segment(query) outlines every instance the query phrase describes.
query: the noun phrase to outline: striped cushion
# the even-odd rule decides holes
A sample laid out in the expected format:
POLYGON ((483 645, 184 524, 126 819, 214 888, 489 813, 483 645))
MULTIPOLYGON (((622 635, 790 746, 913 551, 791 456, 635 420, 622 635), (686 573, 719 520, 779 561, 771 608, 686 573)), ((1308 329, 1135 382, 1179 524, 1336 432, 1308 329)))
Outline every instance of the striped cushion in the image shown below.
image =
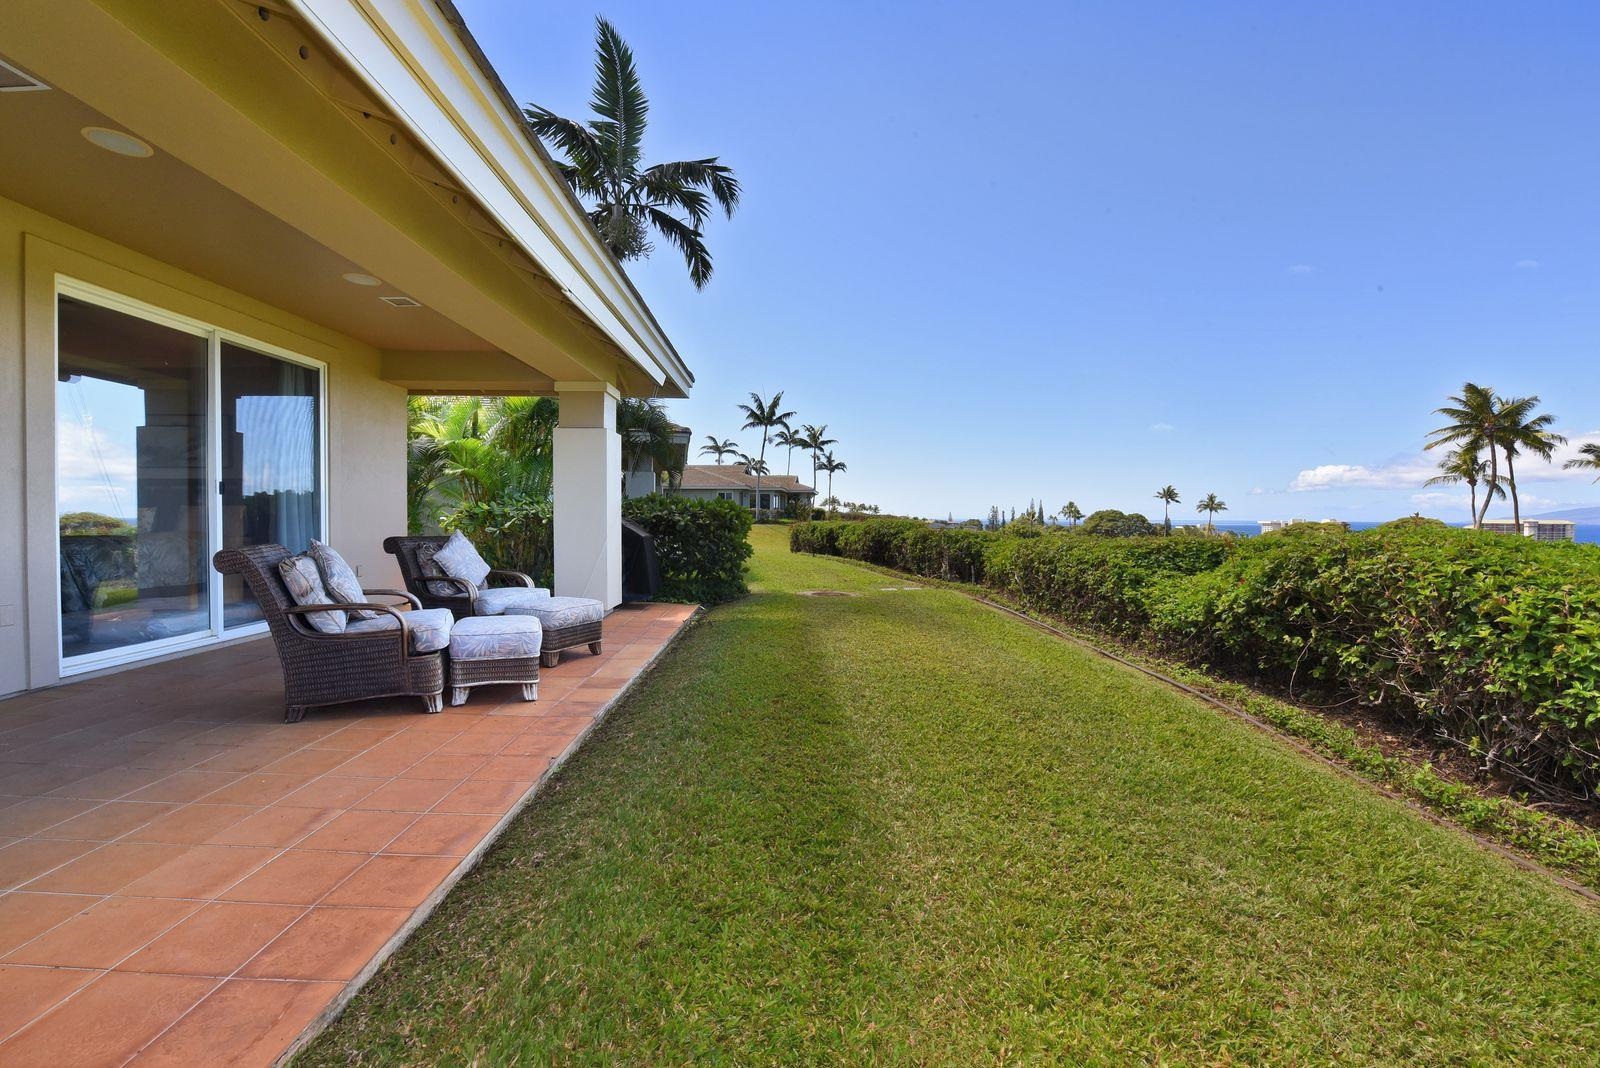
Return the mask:
MULTIPOLYGON (((330 604, 331 599, 324 586, 317 563, 306 553, 283 559, 277 566, 291 598, 297 606, 330 604)), ((330 634, 344 633, 347 624, 346 613, 342 611, 312 612, 301 616, 315 631, 330 634)))
MULTIPOLYGON (((325 589, 333 601, 346 604, 357 604, 366 602, 366 596, 354 571, 339 553, 330 546, 312 538, 307 554, 318 564, 325 589)), ((347 614, 353 619, 370 619, 379 614, 370 610, 361 610, 347 614)))
MULTIPOLYGON (((450 635, 454 621, 452 612, 444 607, 403 612, 410 633, 412 653, 418 654, 438 651, 445 648, 450 642, 450 635)), ((386 613, 380 613, 374 619, 352 622, 347 629, 347 633, 368 633, 390 631, 398 628, 400 624, 396 618, 386 613)))

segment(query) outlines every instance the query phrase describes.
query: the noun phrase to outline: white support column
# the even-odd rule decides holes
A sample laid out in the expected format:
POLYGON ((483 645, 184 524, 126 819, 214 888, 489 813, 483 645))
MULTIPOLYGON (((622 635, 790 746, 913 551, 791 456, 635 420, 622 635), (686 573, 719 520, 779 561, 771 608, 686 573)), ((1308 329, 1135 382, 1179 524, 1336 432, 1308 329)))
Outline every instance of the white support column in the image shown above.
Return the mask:
POLYGON ((621 553, 621 439, 617 432, 616 403, 620 395, 614 387, 600 382, 557 382, 556 388, 560 403, 559 421, 553 437, 554 594, 600 600, 609 610, 622 602, 621 553))

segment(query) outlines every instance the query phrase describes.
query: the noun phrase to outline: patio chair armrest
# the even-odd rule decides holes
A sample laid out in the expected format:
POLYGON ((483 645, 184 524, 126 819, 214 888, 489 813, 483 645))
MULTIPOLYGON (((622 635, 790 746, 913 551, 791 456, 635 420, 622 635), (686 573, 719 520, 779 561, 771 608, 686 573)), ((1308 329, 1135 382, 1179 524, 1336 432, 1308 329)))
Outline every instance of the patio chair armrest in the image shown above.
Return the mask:
POLYGON ((383 588, 374 588, 372 589, 363 589, 363 594, 367 595, 390 596, 400 598, 408 602, 413 609, 420 610, 422 606, 419 598, 407 591, 383 588))
POLYGON ((470 601, 476 600, 478 593, 478 588, 467 580, 445 575, 428 575, 422 581, 426 584, 443 582, 455 586, 461 590, 461 594, 449 596, 464 596, 470 601))
POLYGON ((378 603, 330 604, 291 606, 284 609, 285 614, 292 617, 327 611, 343 611, 347 613, 363 610, 385 613, 394 617, 399 625, 393 630, 366 631, 355 633, 325 633, 308 626, 298 631, 302 636, 318 640, 332 641, 366 639, 381 635, 385 636, 394 635, 400 639, 402 655, 411 656, 410 626, 403 613, 392 606, 378 603))
POLYGON ((536 585, 533 579, 525 573, 519 571, 500 569, 494 569, 489 572, 489 577, 500 577, 513 580, 513 584, 518 584, 525 587, 534 588, 536 585))

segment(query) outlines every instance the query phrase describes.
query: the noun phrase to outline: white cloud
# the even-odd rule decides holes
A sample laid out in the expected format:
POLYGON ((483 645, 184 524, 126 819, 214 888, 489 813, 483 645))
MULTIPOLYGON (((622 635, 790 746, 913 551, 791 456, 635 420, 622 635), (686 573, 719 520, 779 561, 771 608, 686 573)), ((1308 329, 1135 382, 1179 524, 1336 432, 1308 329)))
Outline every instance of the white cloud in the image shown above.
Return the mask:
POLYGON ((1470 511, 1471 502, 1469 494, 1443 491, 1426 491, 1413 494, 1409 498, 1411 502, 1421 508, 1440 509, 1459 509, 1463 512, 1470 511))
POLYGON ((136 507, 137 460, 124 444, 107 437, 104 432, 83 423, 62 420, 58 425, 57 471, 59 506, 62 511, 98 511, 121 518, 131 518, 136 507))
POLYGON ((1514 269, 1519 270, 1530 270, 1537 269, 1540 265, 1539 261, 1532 259, 1523 259, 1518 261, 1514 265, 1514 269))
POLYGON ((1296 264, 1288 267, 1288 273, 1292 275, 1308 275, 1315 272, 1315 267, 1307 264, 1296 264))
POLYGON ((1267 492, 1263 487, 1258 486, 1250 488, 1249 494, 1252 495, 1263 495, 1267 492))
POLYGON ((1326 464, 1300 471, 1291 482, 1288 488, 1296 493, 1349 487, 1388 489, 1413 489, 1437 473, 1436 465, 1427 458, 1417 457, 1410 459, 1401 459, 1377 466, 1342 464, 1326 464))
POLYGON ((1571 435, 1566 443, 1557 447, 1548 465, 1535 459, 1530 461, 1524 458, 1518 468, 1519 485, 1524 479, 1553 479, 1592 482, 1598 472, 1592 468, 1580 468, 1566 471, 1563 466, 1567 461, 1581 457, 1580 447, 1586 444, 1600 443, 1600 429, 1580 434, 1571 435))
POLYGON ((1150 424, 1149 430, 1153 433, 1169 433, 1175 430, 1175 426, 1169 423, 1161 422, 1150 424))
MULTIPOLYGON (((1420 453, 1411 457, 1400 456, 1380 465, 1326 464, 1301 470, 1287 487, 1292 492, 1308 492, 1344 488, 1358 488, 1392 490, 1419 490, 1426 481, 1439 473, 1437 464, 1444 454, 1420 453)), ((1564 470, 1563 463, 1580 455, 1580 446, 1600 442, 1600 429, 1574 435, 1555 450, 1550 463, 1525 455, 1518 457, 1516 470, 1520 496, 1524 506, 1547 507, 1560 505, 1564 502, 1535 495, 1523 487, 1535 482, 1593 482, 1597 473, 1594 469, 1564 470)), ((1410 498, 1418 504, 1441 504, 1446 497, 1455 501, 1455 495, 1420 492, 1410 498)), ((1466 500, 1467 494, 1464 487, 1460 493, 1460 500, 1466 500)), ((1505 471, 1501 458, 1501 475, 1505 471)))

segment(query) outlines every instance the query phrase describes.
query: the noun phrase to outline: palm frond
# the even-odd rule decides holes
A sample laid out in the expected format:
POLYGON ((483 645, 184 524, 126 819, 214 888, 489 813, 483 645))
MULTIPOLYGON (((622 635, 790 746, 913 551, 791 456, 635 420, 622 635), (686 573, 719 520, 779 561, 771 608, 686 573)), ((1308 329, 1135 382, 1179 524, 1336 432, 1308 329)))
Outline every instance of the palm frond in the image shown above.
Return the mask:
POLYGON ((602 16, 597 19, 595 85, 590 107, 603 118, 594 124, 598 138, 619 171, 630 173, 636 170, 641 151, 649 104, 640 83, 632 52, 613 25, 602 16))
POLYGON ((703 288, 709 281, 713 273, 712 259, 703 242, 703 236, 699 230, 657 207, 647 206, 645 210, 652 225, 667 241, 679 249, 684 256, 693 284, 698 288, 703 288))
POLYGON ((567 158, 564 166, 582 174, 597 175, 604 168, 605 154, 600 143, 590 129, 577 121, 565 118, 537 105, 527 105, 523 112, 535 134, 567 158))
POLYGON ((707 189, 729 219, 738 205, 742 189, 731 167, 719 163, 717 156, 704 159, 656 164, 641 173, 641 182, 707 189))

